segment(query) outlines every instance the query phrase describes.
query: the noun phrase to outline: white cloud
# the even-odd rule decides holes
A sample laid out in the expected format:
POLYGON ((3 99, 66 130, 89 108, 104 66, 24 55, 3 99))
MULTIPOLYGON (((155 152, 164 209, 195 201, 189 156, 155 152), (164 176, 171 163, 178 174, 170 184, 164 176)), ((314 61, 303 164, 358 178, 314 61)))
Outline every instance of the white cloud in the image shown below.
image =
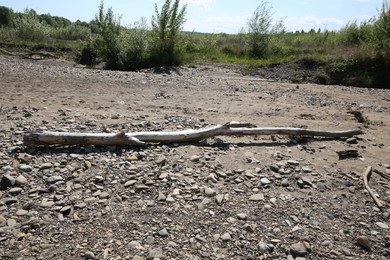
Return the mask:
POLYGON ((216 3, 216 0, 184 0, 183 3, 185 4, 198 6, 202 8, 203 9, 209 9, 212 5, 216 3))

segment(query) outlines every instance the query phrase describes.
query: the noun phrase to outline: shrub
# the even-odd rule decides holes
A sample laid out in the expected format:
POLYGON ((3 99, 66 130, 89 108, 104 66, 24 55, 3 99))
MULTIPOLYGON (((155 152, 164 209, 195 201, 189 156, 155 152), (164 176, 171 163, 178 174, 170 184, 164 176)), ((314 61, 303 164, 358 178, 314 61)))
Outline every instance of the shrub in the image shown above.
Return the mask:
POLYGON ((390 4, 389 0, 384 0, 382 6, 382 7, 379 11, 379 16, 378 18, 374 24, 374 45, 376 50, 378 54, 382 54, 388 58, 390 58, 390 4))
POLYGON ((185 21, 186 5, 185 5, 179 10, 180 0, 174 0, 174 2, 171 6, 171 0, 166 0, 162 7, 161 11, 159 11, 156 3, 155 8, 155 16, 152 17, 152 22, 153 54, 153 58, 157 63, 164 64, 174 64, 180 62, 180 52, 177 47, 182 27, 185 21))
POLYGON ((16 35, 19 39, 23 40, 32 41, 42 41, 50 35, 50 27, 45 24, 40 22, 37 13, 33 9, 29 10, 25 10, 24 14, 17 17, 14 21, 15 25, 16 35))
POLYGON ((262 0, 260 5, 256 9, 252 15, 248 20, 247 25, 248 40, 250 56, 254 58, 262 58, 266 56, 268 51, 270 40, 271 35, 280 32, 284 30, 283 22, 281 19, 274 27, 272 24, 273 21, 272 16, 272 7, 267 0, 262 0))

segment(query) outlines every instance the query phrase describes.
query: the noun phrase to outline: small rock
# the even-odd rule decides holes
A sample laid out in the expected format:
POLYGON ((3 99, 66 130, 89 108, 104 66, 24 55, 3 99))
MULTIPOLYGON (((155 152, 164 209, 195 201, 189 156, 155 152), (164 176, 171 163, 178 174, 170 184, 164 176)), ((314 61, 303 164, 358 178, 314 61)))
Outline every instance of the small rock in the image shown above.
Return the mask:
POLYGON ((157 199, 157 201, 164 201, 168 198, 161 192, 159 192, 157 199))
POLYGON ((15 180, 12 176, 8 175, 3 175, 0 182, 0 189, 3 190, 4 190, 10 187, 14 186, 15 182, 15 180))
POLYGON ((12 219, 8 219, 7 222, 7 226, 11 227, 12 229, 12 227, 16 226, 17 222, 16 220, 12 219))
POLYGON ((1 226, 5 225, 6 221, 6 218, 1 215, 0 216, 0 226, 1 226))
POLYGON ((302 171, 306 173, 311 173, 312 171, 313 170, 309 167, 306 166, 302 167, 302 171))
POLYGON ((9 190, 9 194, 13 195, 20 194, 18 193, 22 192, 23 189, 19 187, 14 187, 16 188, 12 188, 9 190))
POLYGON ((16 215, 19 216, 24 216, 28 214, 30 212, 28 211, 23 209, 19 209, 21 210, 16 211, 16 215))
POLYGON ((138 182, 135 180, 130 180, 128 181, 124 184, 125 189, 126 188, 127 188, 134 185, 134 184, 138 182))
POLYGON ((345 247, 341 247, 341 249, 344 255, 349 256, 353 255, 352 254, 350 249, 345 247))
POLYGON ((42 166, 41 164, 39 169, 42 170, 49 169, 53 167, 52 163, 43 163, 42 166))
POLYGON ((351 144, 357 144, 358 142, 357 138, 353 137, 352 138, 348 138, 346 141, 346 143, 351 144))
POLYGON ((260 193, 258 194, 254 194, 250 196, 249 201, 263 201, 264 199, 264 194, 260 193))
POLYGON ((220 204, 218 205, 222 204, 222 203, 224 199, 224 195, 222 194, 218 194, 216 197, 216 200, 217 204, 220 204))
POLYGON ((129 155, 127 158, 128 161, 137 161, 138 159, 139 158, 135 155, 129 155))
POLYGON ((227 242, 231 241, 232 239, 230 234, 228 233, 224 233, 224 234, 220 236, 222 237, 220 237, 222 241, 227 242))
POLYGON ((142 249, 142 247, 140 243, 136 241, 131 241, 128 245, 130 249, 134 250, 138 250, 142 249))
POLYGON ((190 160, 193 162, 197 162, 203 157, 199 155, 194 155, 192 156, 191 156, 190 160))
POLYGON ((153 248, 149 250, 147 258, 148 259, 164 258, 166 256, 164 256, 162 248, 153 248))
POLYGON ((160 237, 168 237, 169 235, 168 231, 165 229, 163 229, 159 231, 158 234, 160 237))
POLYGON ((356 239, 356 243, 360 246, 368 250, 371 250, 371 244, 369 240, 366 236, 360 236, 356 239))
POLYGON ((34 169, 29 165, 23 164, 22 163, 19 167, 20 170, 24 172, 30 172, 34 169))
POLYGON ((376 225, 383 229, 389 229, 389 226, 387 224, 380 222, 376 222, 376 225))
POLYGON ((319 183, 316 183, 316 186, 319 191, 324 192, 326 190, 326 186, 321 182, 317 182, 319 183))
POLYGON ((52 176, 46 179, 46 180, 49 184, 53 184, 57 182, 65 180, 62 178, 64 177, 58 176, 52 176))
POLYGON ((295 256, 304 256, 310 253, 311 252, 311 248, 309 243, 307 242, 299 242, 292 245, 291 244, 290 250, 292 255, 295 256))
POLYGON ((289 185, 289 180, 286 178, 282 180, 281 185, 284 187, 288 187, 289 185))
POLYGON ((324 246, 330 246, 331 245, 331 241, 330 240, 326 240, 322 242, 321 245, 324 246))
POLYGON ((15 183, 20 186, 26 185, 28 182, 28 181, 23 175, 19 175, 15 180, 15 183))
POLYGON ((84 257, 87 259, 96 259, 95 254, 93 252, 89 251, 88 251, 84 253, 84 257))
POLYGON ((237 213, 237 219, 242 220, 246 220, 247 218, 247 214, 243 213, 239 213, 238 215, 237 213))
POLYGON ((295 160, 288 160, 287 163, 294 166, 298 166, 299 164, 299 162, 295 160))
POLYGON ((84 164, 86 169, 90 169, 92 166, 91 162, 89 161, 84 161, 84 164))
POLYGON ((271 184, 271 181, 267 178, 261 178, 260 180, 261 184, 265 186, 271 184))
POLYGON ((216 193, 216 191, 208 187, 206 187, 204 192, 205 192, 206 195, 210 197, 214 196, 216 193))

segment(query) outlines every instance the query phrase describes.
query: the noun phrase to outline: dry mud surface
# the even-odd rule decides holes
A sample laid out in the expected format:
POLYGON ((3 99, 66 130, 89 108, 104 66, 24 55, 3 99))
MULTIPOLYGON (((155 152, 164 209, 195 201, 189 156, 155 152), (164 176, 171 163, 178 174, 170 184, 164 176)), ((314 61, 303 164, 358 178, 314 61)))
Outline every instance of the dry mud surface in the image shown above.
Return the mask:
POLYGON ((182 67, 172 71, 117 72, 82 68, 65 61, 34 61, 2 56, 0 63, 0 259, 388 259, 390 252, 389 206, 390 198, 390 91, 307 84, 299 85, 277 82, 268 82, 259 78, 240 75, 235 67, 214 65, 182 67), (141 147, 23 147, 23 133, 34 131, 118 132, 174 130, 205 127, 229 121, 249 122, 261 127, 304 127, 327 130, 363 129, 365 133, 355 139, 293 138, 282 136, 230 137, 223 136, 194 143, 162 145, 158 144, 141 147), (373 173, 368 184, 386 205, 380 210, 363 186, 362 174, 368 166, 381 173, 373 173), (337 151, 354 150, 358 157, 340 158, 337 151), (363 117, 360 123, 350 111, 360 111, 363 117))

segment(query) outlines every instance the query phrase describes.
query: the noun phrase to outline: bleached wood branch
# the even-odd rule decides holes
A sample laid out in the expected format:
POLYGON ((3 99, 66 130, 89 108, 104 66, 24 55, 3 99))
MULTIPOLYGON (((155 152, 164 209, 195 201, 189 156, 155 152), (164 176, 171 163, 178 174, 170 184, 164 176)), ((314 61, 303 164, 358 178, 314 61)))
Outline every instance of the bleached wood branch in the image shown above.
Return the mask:
POLYGON ((83 133, 61 132, 43 132, 27 133, 24 137, 24 144, 28 146, 41 145, 142 145, 146 143, 169 143, 197 141, 212 137, 223 135, 228 136, 244 136, 267 135, 313 136, 330 137, 350 137, 364 133, 359 129, 343 131, 332 131, 316 130, 297 128, 280 128, 276 127, 268 128, 258 128, 249 123, 228 122, 228 123, 207 128, 194 130, 192 129, 180 131, 165 132, 165 131, 160 132, 159 131, 127 133, 123 132, 115 134, 107 133, 83 133))
POLYGON ((379 209, 383 209, 382 208, 384 204, 381 200, 377 198, 372 189, 369 187, 368 180, 372 172, 372 167, 370 166, 368 166, 366 170, 363 174, 363 181, 365 189, 367 190, 369 194, 372 198, 379 209))

